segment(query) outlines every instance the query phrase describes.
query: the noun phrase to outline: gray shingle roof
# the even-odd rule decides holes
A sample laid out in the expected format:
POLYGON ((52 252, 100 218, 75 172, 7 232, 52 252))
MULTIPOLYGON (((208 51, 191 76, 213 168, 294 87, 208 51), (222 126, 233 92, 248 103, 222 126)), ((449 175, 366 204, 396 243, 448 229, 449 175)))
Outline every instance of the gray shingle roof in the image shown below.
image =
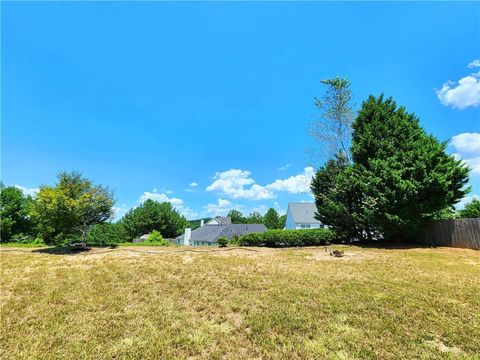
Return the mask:
MULTIPOLYGON (((196 229, 192 231, 190 241, 217 242, 218 238, 224 236, 231 240, 236 235, 238 236, 256 232, 263 232, 268 229, 262 224, 227 224, 225 225, 205 225, 196 229)), ((175 239, 183 241, 184 235, 180 235, 175 239)))
POLYGON ((290 210, 293 217, 295 223, 319 224, 322 223, 314 218, 317 209, 314 203, 304 202, 292 202, 288 204, 289 210, 290 210))

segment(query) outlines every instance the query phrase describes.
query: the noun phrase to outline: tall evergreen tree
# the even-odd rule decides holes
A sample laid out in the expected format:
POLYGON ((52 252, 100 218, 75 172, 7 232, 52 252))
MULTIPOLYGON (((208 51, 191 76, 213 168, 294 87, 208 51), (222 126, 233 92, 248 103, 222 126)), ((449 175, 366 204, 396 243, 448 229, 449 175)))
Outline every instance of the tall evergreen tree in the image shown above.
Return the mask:
POLYGON ((269 229, 278 229, 282 228, 280 221, 278 212, 273 208, 269 208, 264 217, 264 225, 269 229))
POLYGON ((355 170, 362 189, 362 206, 371 213, 367 221, 372 230, 381 231, 386 238, 404 238, 416 233, 424 223, 459 201, 469 190, 466 186, 468 179, 468 168, 445 151, 447 143, 441 143, 434 137, 426 133, 419 124, 419 120, 413 113, 408 113, 404 107, 398 107, 392 98, 385 99, 382 94, 378 98, 371 96, 364 102, 353 127, 352 154, 355 170))

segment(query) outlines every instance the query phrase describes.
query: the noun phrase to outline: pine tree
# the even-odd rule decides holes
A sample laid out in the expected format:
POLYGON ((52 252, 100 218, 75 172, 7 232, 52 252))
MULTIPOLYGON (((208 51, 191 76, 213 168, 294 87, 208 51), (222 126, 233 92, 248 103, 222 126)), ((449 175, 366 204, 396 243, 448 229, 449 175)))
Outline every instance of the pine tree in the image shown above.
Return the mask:
POLYGON ((377 98, 371 96, 364 102, 356 120, 353 125, 352 152, 354 167, 363 190, 362 201, 365 211, 371 211, 368 221, 370 227, 383 233, 386 238, 406 238, 416 233, 425 222, 433 218, 440 212, 458 202, 470 189, 465 187, 468 180, 468 168, 461 162, 446 153, 446 143, 441 143, 434 137, 426 133, 419 124, 419 119, 403 107, 398 108, 393 98, 385 99, 382 95, 377 98))

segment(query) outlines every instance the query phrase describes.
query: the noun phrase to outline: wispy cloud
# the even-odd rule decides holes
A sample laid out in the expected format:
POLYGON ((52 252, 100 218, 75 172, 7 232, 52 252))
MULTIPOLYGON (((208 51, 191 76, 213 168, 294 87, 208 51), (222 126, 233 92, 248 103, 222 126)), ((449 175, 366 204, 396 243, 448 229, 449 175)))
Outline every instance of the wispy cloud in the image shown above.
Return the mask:
POLYGON ((286 170, 292 166, 293 164, 291 163, 287 163, 289 164, 286 164, 282 166, 278 167, 278 170, 282 171, 286 170))
POLYGON ((205 206, 204 207, 205 212, 210 215, 216 216, 221 215, 226 215, 229 211, 233 209, 239 210, 243 207, 242 206, 237 204, 234 204, 228 200, 220 198, 219 198, 216 203, 213 204, 211 203, 205 206))

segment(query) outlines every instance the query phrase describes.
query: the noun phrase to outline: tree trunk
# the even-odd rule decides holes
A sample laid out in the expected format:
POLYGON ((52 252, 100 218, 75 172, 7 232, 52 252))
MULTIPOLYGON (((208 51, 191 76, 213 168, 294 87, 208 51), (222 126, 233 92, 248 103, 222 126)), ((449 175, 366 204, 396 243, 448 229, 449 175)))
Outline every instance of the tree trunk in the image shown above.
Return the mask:
POLYGON ((89 230, 82 230, 82 248, 85 249, 87 248, 87 231, 89 230))

